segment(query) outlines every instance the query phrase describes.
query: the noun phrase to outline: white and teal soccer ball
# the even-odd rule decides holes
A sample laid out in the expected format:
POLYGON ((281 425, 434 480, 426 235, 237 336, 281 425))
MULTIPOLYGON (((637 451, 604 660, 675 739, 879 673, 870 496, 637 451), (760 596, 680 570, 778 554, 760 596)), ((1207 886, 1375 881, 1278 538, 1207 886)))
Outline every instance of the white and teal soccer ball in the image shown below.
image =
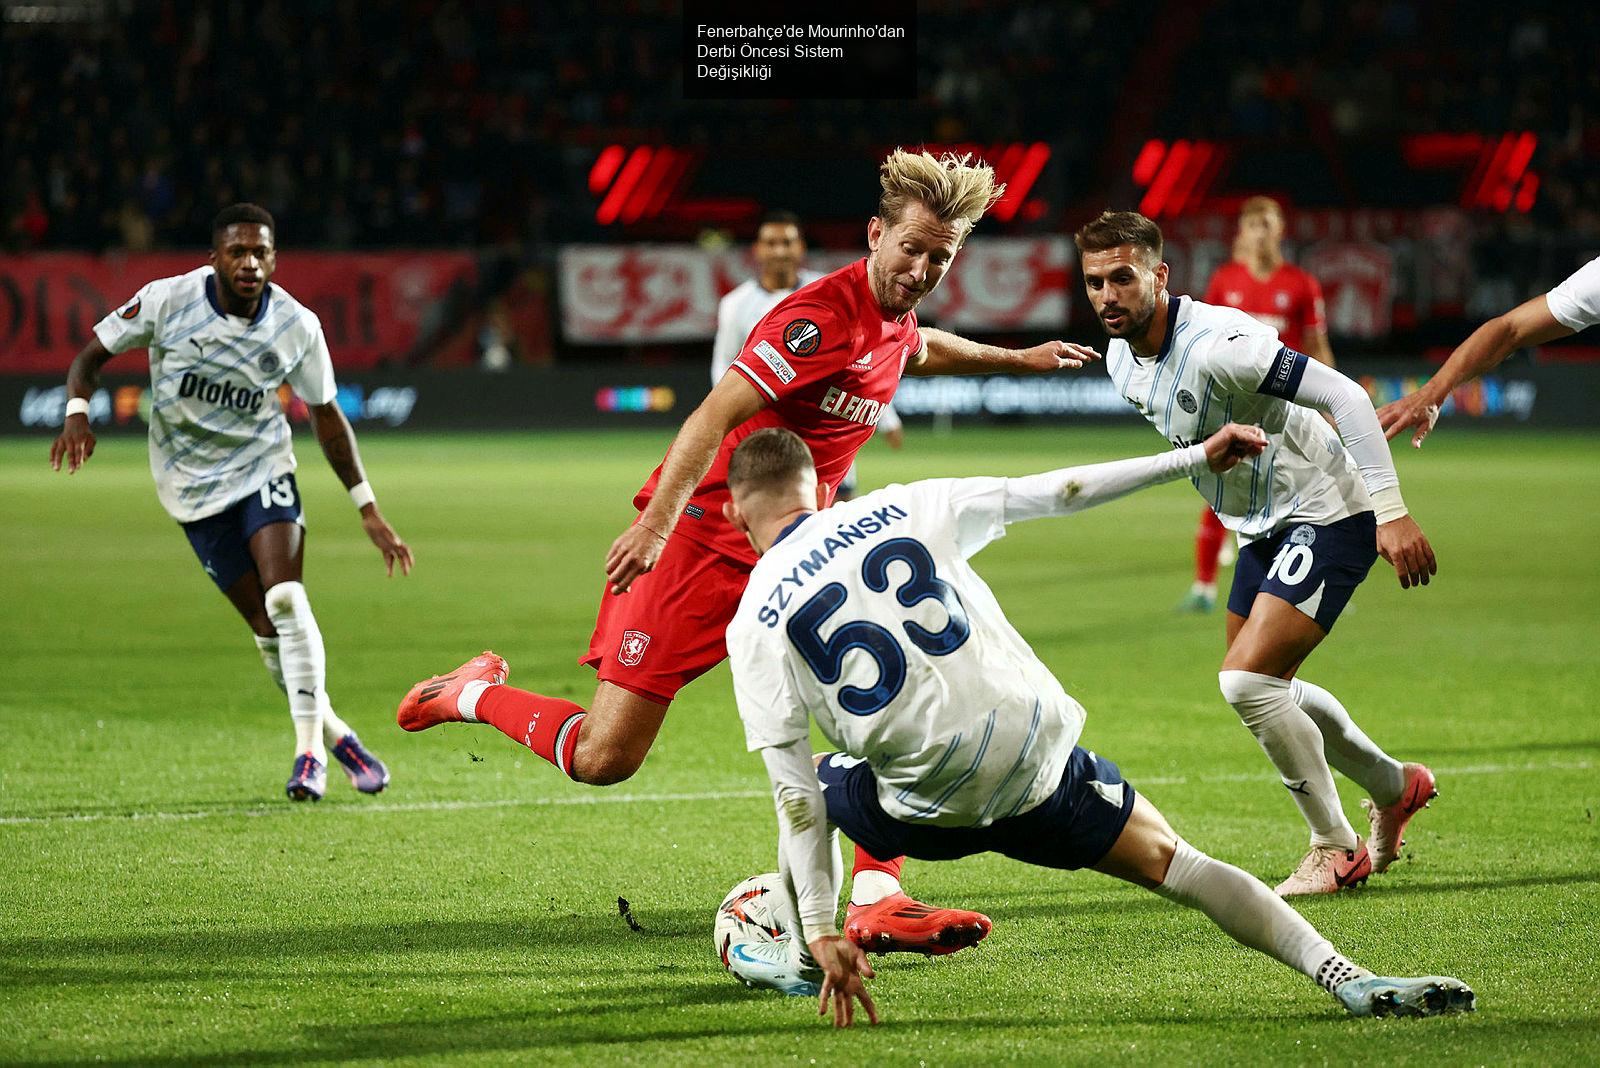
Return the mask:
POLYGON ((725 969, 729 967, 729 948, 733 945, 764 945, 788 941, 788 933, 782 920, 780 903, 783 892, 780 873, 770 872, 747 878, 732 888, 718 906, 713 927, 715 949, 725 969))
POLYGON ((773 872, 747 878, 730 890, 717 909, 713 929, 715 950, 724 969, 747 987, 773 989, 792 996, 817 997, 822 976, 783 919, 784 890, 780 874, 773 872))

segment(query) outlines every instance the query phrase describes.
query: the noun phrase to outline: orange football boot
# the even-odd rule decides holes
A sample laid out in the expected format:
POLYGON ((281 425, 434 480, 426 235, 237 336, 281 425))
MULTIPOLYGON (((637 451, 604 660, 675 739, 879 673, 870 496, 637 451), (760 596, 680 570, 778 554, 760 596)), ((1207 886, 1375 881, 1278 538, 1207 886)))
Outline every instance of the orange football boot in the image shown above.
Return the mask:
POLYGON ((988 935, 992 927, 990 918, 980 913, 959 909, 937 908, 915 901, 901 891, 872 904, 848 906, 845 933, 851 941, 869 952, 914 952, 929 955, 946 955, 976 944, 988 935))
POLYGON ((487 649, 449 674, 427 678, 413 686, 398 707, 397 722, 406 731, 421 731, 443 723, 464 721, 457 708, 458 698, 467 682, 480 681, 492 684, 503 684, 508 677, 509 669, 506 660, 487 649))

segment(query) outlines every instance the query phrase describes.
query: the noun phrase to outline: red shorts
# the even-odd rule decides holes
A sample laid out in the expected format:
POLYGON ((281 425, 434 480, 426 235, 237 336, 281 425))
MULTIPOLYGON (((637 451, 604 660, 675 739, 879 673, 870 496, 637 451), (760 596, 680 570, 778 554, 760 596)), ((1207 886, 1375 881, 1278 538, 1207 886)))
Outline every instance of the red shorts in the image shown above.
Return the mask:
POLYGON ((681 534, 670 539, 654 569, 635 580, 626 594, 614 595, 606 586, 589 648, 579 662, 596 668, 598 678, 661 704, 669 704, 681 688, 726 659, 725 631, 734 616, 752 568, 681 534))

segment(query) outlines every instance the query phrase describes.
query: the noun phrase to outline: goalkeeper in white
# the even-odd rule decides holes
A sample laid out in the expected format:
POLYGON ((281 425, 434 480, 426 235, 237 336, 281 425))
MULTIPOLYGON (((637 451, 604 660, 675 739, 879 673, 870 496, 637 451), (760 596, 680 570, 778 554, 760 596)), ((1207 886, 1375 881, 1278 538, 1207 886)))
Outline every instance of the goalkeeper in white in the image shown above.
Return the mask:
POLYGON ((1199 853, 1175 834, 1154 806, 1123 780, 1115 764, 1077 745, 1085 715, 1010 624, 967 558, 1004 534, 1006 523, 1074 512, 1156 483, 1228 469, 1267 445, 1262 430, 1229 423, 1200 444, 1152 457, 1074 468, 1023 478, 940 479, 892 486, 819 513, 826 496, 802 439, 781 427, 758 431, 742 442, 730 461, 728 517, 761 555, 727 636, 739 709, 750 748, 762 752, 779 812, 779 864, 794 903, 790 922, 822 973, 820 1011, 848 1026, 858 1001, 874 1023, 878 1012, 862 981, 873 974, 862 949, 839 933, 836 826, 872 855, 948 859, 989 851, 1050 868, 1093 867, 1205 912, 1229 935, 1314 979, 1356 1015, 1431 1014, 1472 1010, 1474 993, 1458 980, 1436 976, 1400 980, 1377 976, 1343 956, 1294 910, 1249 874, 1199 853), (840 751, 815 761, 809 741, 811 719, 840 751))

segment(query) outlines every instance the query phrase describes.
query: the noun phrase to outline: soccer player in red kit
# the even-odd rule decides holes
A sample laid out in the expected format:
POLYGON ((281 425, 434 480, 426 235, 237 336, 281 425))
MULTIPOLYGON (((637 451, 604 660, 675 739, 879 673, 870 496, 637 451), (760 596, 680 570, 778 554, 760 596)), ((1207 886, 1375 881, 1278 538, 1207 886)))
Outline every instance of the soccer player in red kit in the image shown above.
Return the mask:
MULTIPOLYGON (((1218 268, 1205 291, 1203 302, 1235 308, 1276 329, 1283 344, 1331 367, 1335 363, 1327 337, 1323 293, 1315 276, 1285 260, 1282 247, 1285 220, 1280 205, 1270 197, 1256 196, 1243 201, 1231 261, 1218 268)), ((1178 610, 1205 613, 1215 609, 1218 562, 1229 533, 1211 510, 1204 507, 1195 539, 1195 579, 1178 610)))
MULTIPOLYGON (((641 765, 678 690, 726 658, 725 635, 757 557, 747 538, 728 522, 726 471, 733 449, 755 430, 781 425, 799 433, 814 455, 821 492, 830 498, 904 375, 1049 372, 1097 357, 1093 350, 1056 341, 1021 351, 987 346, 918 325, 913 308, 937 285, 976 222, 1002 193, 991 168, 968 157, 896 150, 882 164, 879 213, 867 225, 869 256, 800 289, 773 308, 750 333, 732 366, 681 428, 664 460, 634 499, 641 514, 613 544, 605 560, 607 586, 584 663, 595 667, 600 682, 590 707, 507 687, 505 661, 487 651, 450 674, 418 682, 402 703, 397 718, 407 731, 455 721, 490 723, 579 782, 603 786, 627 779, 641 765)), ((871 949, 946 953, 978 941, 990 929, 987 917, 962 910, 930 909, 905 897, 898 884, 900 858, 873 858, 858 848, 847 933, 871 949)))

